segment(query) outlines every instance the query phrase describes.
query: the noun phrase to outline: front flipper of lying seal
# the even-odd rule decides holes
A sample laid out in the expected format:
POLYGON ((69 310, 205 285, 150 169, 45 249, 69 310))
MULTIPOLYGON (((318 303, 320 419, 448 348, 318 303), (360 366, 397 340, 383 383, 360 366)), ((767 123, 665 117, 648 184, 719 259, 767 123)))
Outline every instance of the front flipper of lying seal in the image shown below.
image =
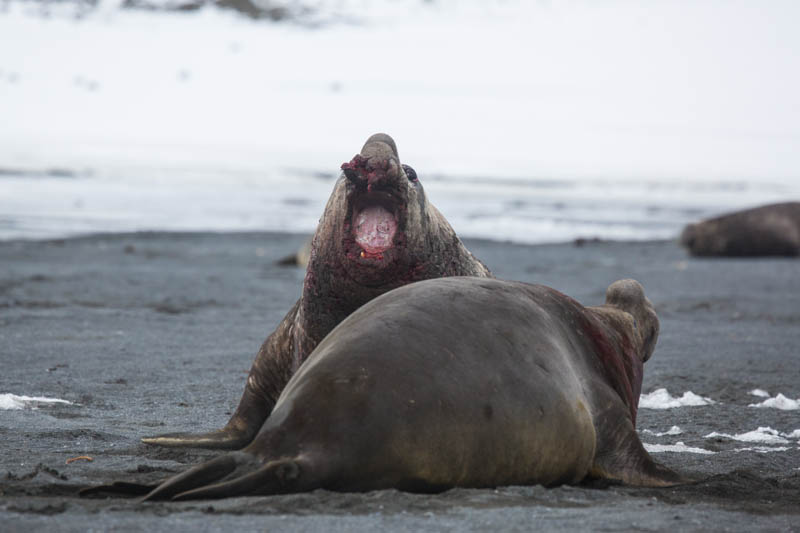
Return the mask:
POLYGON ((312 241, 310 258, 301 296, 272 334, 264 342, 252 366, 238 407, 224 428, 205 434, 172 434, 143 438, 144 443, 166 446, 188 446, 224 449, 239 449, 251 441, 269 414, 287 382, 320 341, 342 320, 366 302, 394 288, 420 280, 450 276, 490 276, 488 269, 467 250, 446 220, 428 200, 414 169, 400 163, 395 142, 386 134, 375 134, 366 141, 360 153, 342 167, 343 171, 335 186, 312 241))
POLYGON ((558 291, 542 286, 488 279, 458 277, 425 281, 407 286, 374 299, 347 318, 324 339, 288 383, 271 414, 253 442, 241 451, 230 453, 171 478, 150 493, 145 499, 192 499, 305 491, 320 488, 343 491, 362 491, 389 488, 417 491, 435 491, 451 487, 490 487, 502 485, 576 483, 588 477, 603 477, 634 485, 665 486, 685 481, 678 474, 654 462, 644 449, 634 429, 644 363, 652 354, 658 334, 658 319, 640 284, 632 280, 617 281, 608 288, 605 306, 586 308, 558 291))

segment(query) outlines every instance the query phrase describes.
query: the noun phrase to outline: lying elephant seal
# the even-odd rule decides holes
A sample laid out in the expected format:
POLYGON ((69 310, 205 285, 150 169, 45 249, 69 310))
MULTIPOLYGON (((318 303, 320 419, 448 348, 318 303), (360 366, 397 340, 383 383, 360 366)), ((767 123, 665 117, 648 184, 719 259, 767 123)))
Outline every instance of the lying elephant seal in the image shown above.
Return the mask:
POLYGON ((251 444, 173 477, 150 492, 145 499, 194 499, 308 491, 320 488, 341 491, 364 491, 389 488, 417 491, 436 491, 451 487, 490 487, 502 485, 576 483, 588 477, 608 478, 635 485, 666 486, 686 481, 677 474, 651 460, 634 430, 644 362, 652 355, 658 335, 659 321, 640 284, 633 280, 617 281, 608 288, 605 305, 587 308, 549 287, 488 279, 462 277, 430 280, 403 287, 370 301, 342 322, 318 346, 285 387, 269 417, 251 444))
POLYGON ((691 254, 697 256, 800 256, 800 202, 789 202, 763 206, 724 215, 686 226, 681 236, 681 241, 691 254))
POLYGON ((249 443, 258 432, 287 382, 321 340, 341 321, 366 302, 394 288, 420 280, 450 276, 490 276, 489 270, 466 249, 447 221, 427 199, 416 173, 411 167, 400 163, 395 142, 387 134, 375 134, 366 141, 360 153, 342 167, 342 173, 335 185, 312 241, 311 252, 301 296, 272 334, 264 342, 252 366, 238 407, 224 428, 205 434, 171 434, 142 438, 144 443, 168 446, 188 446, 223 449, 238 449, 249 443))
POLYGON ((310 258, 311 252, 312 238, 310 237, 305 240, 298 250, 294 253, 278 260, 277 263, 280 266, 294 266, 303 268, 307 268, 310 258))

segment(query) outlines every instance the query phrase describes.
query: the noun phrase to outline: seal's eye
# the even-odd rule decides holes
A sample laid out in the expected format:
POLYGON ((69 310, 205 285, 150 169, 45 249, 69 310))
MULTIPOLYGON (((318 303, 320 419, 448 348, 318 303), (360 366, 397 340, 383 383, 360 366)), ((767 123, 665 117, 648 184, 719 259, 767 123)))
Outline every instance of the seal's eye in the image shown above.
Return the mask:
POLYGON ((407 165, 403 164, 402 167, 404 170, 406 174, 409 181, 413 182, 417 182, 418 180, 417 174, 413 168, 407 165))

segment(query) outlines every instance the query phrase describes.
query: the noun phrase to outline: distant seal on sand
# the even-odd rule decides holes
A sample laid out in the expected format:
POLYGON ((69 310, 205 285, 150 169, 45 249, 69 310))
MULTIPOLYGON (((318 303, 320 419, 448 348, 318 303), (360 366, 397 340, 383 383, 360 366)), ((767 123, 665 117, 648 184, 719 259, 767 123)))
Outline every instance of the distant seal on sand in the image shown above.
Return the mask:
POLYGON ((390 290, 415 281, 448 276, 491 276, 489 270, 467 250, 444 217, 427 199, 417 174, 411 167, 400 163, 396 144, 390 136, 380 133, 369 137, 358 155, 340 167, 344 170, 335 185, 312 241, 310 257, 301 296, 272 334, 264 342, 252 366, 238 407, 224 428, 205 434, 179 433, 143 438, 144 443, 168 446, 188 446, 223 449, 239 449, 251 441, 269 415, 284 386, 321 340, 341 321, 365 303, 390 290))
POLYGON ((460 277, 430 280, 405 286, 372 300, 348 317, 325 338, 287 384, 271 414, 252 443, 169 479, 146 495, 148 500, 170 499, 179 500, 307 491, 319 488, 341 491, 364 491, 390 488, 428 492, 454 487, 490 487, 513 484, 555 485, 578 482, 588 477, 607 478, 634 485, 669 486, 687 480, 652 460, 634 430, 644 362, 652 355, 658 335, 659 321, 641 286, 634 280, 618 280, 607 289, 605 306, 587 307, 549 287, 489 279, 460 277))
POLYGON ((311 252, 312 238, 310 237, 305 240, 298 250, 294 253, 277 260, 277 264, 281 266, 295 266, 303 268, 307 268, 310 258, 311 252))
POLYGON ((768 205, 727 214, 689 225, 682 231, 681 242, 693 256, 800 256, 800 201, 768 205))

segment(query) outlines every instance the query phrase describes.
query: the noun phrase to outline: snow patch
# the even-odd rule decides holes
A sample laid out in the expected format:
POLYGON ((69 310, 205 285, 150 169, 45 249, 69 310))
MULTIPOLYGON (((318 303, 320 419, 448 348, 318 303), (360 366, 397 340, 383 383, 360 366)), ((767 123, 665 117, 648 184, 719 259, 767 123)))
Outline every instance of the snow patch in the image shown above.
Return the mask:
POLYGON ((732 450, 737 453, 742 452, 751 452, 761 453, 782 452, 791 449, 787 447, 773 447, 757 446, 755 447, 739 448, 732 450))
POLYGON ((673 426, 665 432, 657 432, 647 429, 642 430, 642 433, 645 434, 652 435, 657 437, 666 436, 678 435, 684 432, 677 426, 673 426))
POLYGON ((726 434, 727 433, 711 432, 703 438, 713 438, 718 437, 730 439, 742 442, 756 442, 770 444, 785 444, 789 443, 790 435, 794 435, 797 431, 790 434, 785 434, 768 427, 760 427, 756 430, 736 435, 726 434))
POLYGON ((639 407, 647 409, 666 409, 689 406, 702 406, 717 403, 709 398, 702 397, 690 391, 686 391, 681 397, 675 397, 671 396, 666 388, 660 388, 648 394, 643 394, 640 396, 639 407))
POLYGON ((73 403, 65 400, 55 398, 22 396, 6 393, 0 394, 0 409, 4 410, 37 409, 41 406, 60 404, 73 405, 73 403))
POLYGON ((770 395, 767 391, 760 389, 754 389, 749 392, 749 394, 754 396, 767 398, 771 396, 770 395))
MULTIPOLYGON (((765 408, 774 408, 782 410, 800 410, 800 399, 795 400, 788 398, 779 392, 774 398, 769 397, 761 403, 749 404, 748 407, 765 408)), ((763 397, 765 396, 757 395, 763 397)))
POLYGON ((646 450, 650 453, 659 453, 666 452, 685 453, 708 454, 715 454, 715 452, 701 448, 687 446, 684 442, 680 441, 672 445, 653 444, 643 443, 646 450))

